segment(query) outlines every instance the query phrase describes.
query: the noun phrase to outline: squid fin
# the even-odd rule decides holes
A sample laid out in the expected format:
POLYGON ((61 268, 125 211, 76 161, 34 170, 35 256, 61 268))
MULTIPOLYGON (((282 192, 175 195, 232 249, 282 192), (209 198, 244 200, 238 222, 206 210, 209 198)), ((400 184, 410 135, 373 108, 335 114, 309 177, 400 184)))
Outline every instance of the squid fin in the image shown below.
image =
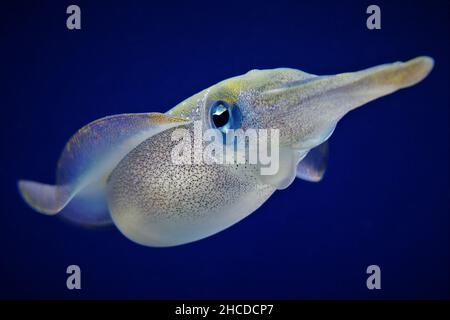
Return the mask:
MULTIPOLYGON (((19 191, 26 202, 34 209, 42 214, 54 215, 63 210, 74 197, 79 196, 75 202, 83 206, 72 206, 71 211, 76 212, 78 207, 83 208, 83 215, 89 217, 89 207, 96 208, 91 211, 93 215, 102 213, 101 203, 105 202, 103 189, 106 185, 106 179, 121 159, 139 144, 154 135, 170 128, 185 124, 187 120, 159 113, 147 113, 143 114, 123 114, 106 117, 95 121, 81 128, 67 143, 58 162, 56 184, 52 185, 26 180, 19 180, 18 185, 19 191)), ((76 217, 73 213, 67 216, 76 217)), ((94 216, 92 221, 97 221, 94 216)))
POLYGON ((312 182, 317 182, 321 181, 325 173, 327 167, 329 154, 329 149, 328 142, 326 141, 318 146, 310 150, 303 160, 298 164, 297 169, 297 178, 312 182))

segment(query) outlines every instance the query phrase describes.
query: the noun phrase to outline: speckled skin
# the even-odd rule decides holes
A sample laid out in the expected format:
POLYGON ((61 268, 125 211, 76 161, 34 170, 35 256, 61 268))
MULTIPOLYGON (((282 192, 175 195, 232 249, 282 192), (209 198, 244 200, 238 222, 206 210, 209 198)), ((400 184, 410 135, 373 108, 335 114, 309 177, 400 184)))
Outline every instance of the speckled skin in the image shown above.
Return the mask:
MULTIPOLYGON (((108 182, 108 202, 112 218, 120 230, 133 241, 146 245, 157 246, 167 246, 194 241, 218 232, 232 225, 250 214, 267 200, 278 187, 262 181, 256 165, 176 165, 171 162, 170 152, 176 144, 171 139, 172 129, 154 136, 141 144, 126 156, 112 173, 108 182)), ((242 76, 226 80, 186 100, 167 113, 190 121, 201 120, 205 129, 210 128, 208 116, 210 106, 217 101, 225 101, 230 104, 237 104, 243 115, 242 129, 255 128, 267 128, 274 114, 271 110, 277 106, 268 106, 259 97, 264 92, 310 78, 314 76, 292 69, 277 69, 273 70, 254 70, 242 76), (256 112, 256 105, 261 111, 256 112)), ((283 122, 273 122, 273 127, 287 129, 283 122)), ((282 143, 288 142, 289 132, 284 132, 282 136, 282 143)), ((193 126, 187 124, 186 128, 193 134, 193 126)))
MULTIPOLYGON (((145 141, 129 153, 112 172, 108 182, 108 203, 114 222, 125 235, 135 242, 155 246, 165 246, 194 241, 205 237, 224 229, 240 220, 263 204, 275 190, 273 186, 261 184, 258 180, 258 168, 254 165, 243 164, 225 165, 218 164, 206 165, 200 164, 182 165, 172 164, 170 152, 176 142, 171 141, 173 128, 165 131, 145 141)), ((193 131, 192 124, 184 127, 193 131)))
POLYGON ((117 115, 101 119, 85 126, 67 143, 58 165, 58 180, 56 186, 23 180, 19 181, 19 189, 26 202, 37 211, 51 215, 61 212, 73 221, 97 224, 104 208, 108 207, 114 223, 125 236, 138 243, 149 246, 172 246, 199 240, 227 228, 250 214, 266 201, 275 190, 286 188, 296 176, 309 181, 319 181, 325 172, 327 148, 323 144, 330 136, 341 118, 350 111, 375 99, 417 83, 426 77, 433 67, 433 59, 426 57, 419 57, 409 61, 383 65, 356 72, 327 76, 317 76, 293 69, 253 70, 244 75, 223 81, 187 99, 164 114, 117 115), (171 158, 171 152, 177 143, 171 140, 174 130, 182 128, 193 134, 194 128, 193 121, 201 120, 203 130, 211 128, 210 107, 220 100, 237 107, 242 114, 242 129, 278 129, 280 134, 280 169, 272 176, 261 175, 258 165, 216 164, 174 164, 171 158), (70 201, 74 212, 68 215, 66 210, 70 201), (308 156, 308 152, 313 149, 317 151, 308 156))

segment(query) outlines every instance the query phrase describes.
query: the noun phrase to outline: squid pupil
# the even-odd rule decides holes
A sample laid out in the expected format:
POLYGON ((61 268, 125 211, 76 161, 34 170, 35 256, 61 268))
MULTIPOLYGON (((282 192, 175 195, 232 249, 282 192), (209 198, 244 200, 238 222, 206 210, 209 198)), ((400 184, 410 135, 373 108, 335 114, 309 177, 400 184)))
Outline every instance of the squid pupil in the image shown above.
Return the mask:
POLYGON ((224 126, 229 122, 230 116, 228 109, 223 108, 223 109, 213 114, 213 122, 216 127, 219 128, 224 126))

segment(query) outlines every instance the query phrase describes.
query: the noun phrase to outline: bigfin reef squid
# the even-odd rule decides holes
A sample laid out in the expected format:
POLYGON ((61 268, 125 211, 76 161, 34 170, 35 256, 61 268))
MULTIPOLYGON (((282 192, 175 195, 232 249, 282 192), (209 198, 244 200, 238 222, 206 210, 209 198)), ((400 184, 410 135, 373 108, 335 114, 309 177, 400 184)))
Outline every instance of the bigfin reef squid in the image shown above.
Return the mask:
MULTIPOLYGON (((26 180, 17 181, 19 190, 25 202, 35 210, 46 215, 59 215, 80 225, 97 226, 113 224, 129 239, 144 246, 161 247, 180 245, 208 237, 233 225, 259 208, 276 190, 285 189, 297 178, 316 182, 322 179, 327 165, 328 149, 327 141, 340 119, 350 111, 378 98, 418 83, 428 75, 435 63, 430 57, 418 57, 408 61, 381 65, 360 71, 326 76, 319 76, 288 68, 250 71, 243 75, 224 80, 188 98, 165 113, 122 114, 105 117, 85 125, 67 142, 57 163, 56 183, 52 185, 26 180), (173 139, 174 131, 181 128, 193 134, 195 121, 202 123, 202 130, 213 129, 225 133, 230 129, 277 129, 279 133, 279 167, 276 173, 262 176, 259 164, 233 164, 207 163, 178 164, 171 162, 172 152, 179 142, 173 139)), ((227 148, 235 146, 228 143, 227 148)))

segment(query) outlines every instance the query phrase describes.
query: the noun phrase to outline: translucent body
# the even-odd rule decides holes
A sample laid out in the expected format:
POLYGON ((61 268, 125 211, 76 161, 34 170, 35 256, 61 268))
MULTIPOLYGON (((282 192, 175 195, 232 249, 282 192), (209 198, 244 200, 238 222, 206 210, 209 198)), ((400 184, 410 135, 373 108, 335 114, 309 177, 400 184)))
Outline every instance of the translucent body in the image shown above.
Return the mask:
POLYGON ((19 181, 19 189, 26 202, 37 211, 52 215, 60 213, 72 221, 89 225, 101 225, 112 221, 125 236, 138 243, 150 246, 172 246, 199 240, 227 228, 250 214, 266 201, 275 190, 287 188, 296 176, 309 181, 319 181, 324 174, 328 152, 326 143, 340 119, 350 111, 372 100, 417 83, 426 77, 433 67, 433 59, 426 57, 420 57, 404 63, 393 63, 351 73, 345 73, 332 76, 317 76, 293 69, 254 70, 244 75, 223 81, 189 98, 164 114, 157 113, 116 115, 95 121, 82 128, 68 141, 58 164, 56 185, 51 185, 25 180, 19 181), (175 146, 172 136, 172 131, 181 128, 193 133, 193 121, 201 121, 204 130, 211 128, 211 109, 218 101, 239 109, 239 124, 242 129, 279 129, 280 167, 275 174, 263 177, 257 165, 243 164, 175 164, 171 159, 171 152, 175 146))

